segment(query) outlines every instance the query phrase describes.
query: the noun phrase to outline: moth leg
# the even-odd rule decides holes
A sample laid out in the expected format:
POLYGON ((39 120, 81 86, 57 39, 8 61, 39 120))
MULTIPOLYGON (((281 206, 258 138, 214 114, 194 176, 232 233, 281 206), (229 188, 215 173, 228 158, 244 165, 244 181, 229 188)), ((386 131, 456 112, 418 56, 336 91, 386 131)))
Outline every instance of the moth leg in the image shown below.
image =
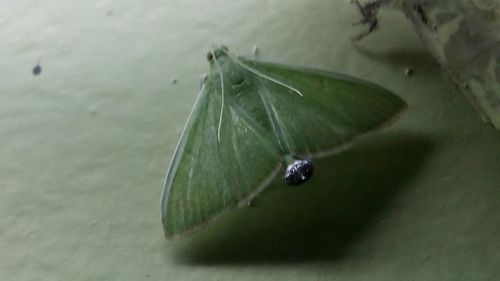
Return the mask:
POLYGON ((423 23, 427 26, 429 21, 426 13, 424 10, 421 5, 416 5, 416 3, 413 7, 416 13, 418 14, 421 21, 423 23))
POLYGON ((382 5, 387 4, 390 0, 377 0, 365 4, 361 4, 358 0, 354 1, 361 15, 361 19, 357 22, 352 25, 363 25, 368 24, 368 30, 359 34, 353 38, 354 41, 358 41, 365 37, 374 31, 378 26, 378 22, 377 13, 379 9, 382 5))
POLYGON ((251 56, 254 58, 256 58, 258 54, 258 50, 259 52, 257 45, 254 45, 254 46, 251 52, 251 56))
POLYGON ((208 78, 207 74, 203 74, 200 79, 200 91, 206 83, 208 78))

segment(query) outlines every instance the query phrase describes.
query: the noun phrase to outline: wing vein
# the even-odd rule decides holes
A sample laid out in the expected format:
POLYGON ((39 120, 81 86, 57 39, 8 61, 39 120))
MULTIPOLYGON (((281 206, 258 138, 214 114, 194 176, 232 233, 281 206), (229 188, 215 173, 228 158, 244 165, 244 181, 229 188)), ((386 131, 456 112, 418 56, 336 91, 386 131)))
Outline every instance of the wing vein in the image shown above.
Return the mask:
POLYGON ((224 88, 224 81, 222 73, 221 68, 217 60, 215 55, 213 56, 214 62, 217 66, 219 70, 220 81, 221 87, 221 106, 218 124, 217 131, 217 137, 219 143, 220 141, 220 134, 222 121, 224 108, 224 99, 225 95, 224 88))
POLYGON ((274 133, 282 150, 282 151, 291 152, 291 146, 286 135, 288 135, 286 128, 278 115, 277 110, 269 98, 269 92, 265 86, 264 88, 265 94, 261 89, 262 85, 257 85, 259 95, 264 105, 265 110, 267 114, 273 128, 274 133))

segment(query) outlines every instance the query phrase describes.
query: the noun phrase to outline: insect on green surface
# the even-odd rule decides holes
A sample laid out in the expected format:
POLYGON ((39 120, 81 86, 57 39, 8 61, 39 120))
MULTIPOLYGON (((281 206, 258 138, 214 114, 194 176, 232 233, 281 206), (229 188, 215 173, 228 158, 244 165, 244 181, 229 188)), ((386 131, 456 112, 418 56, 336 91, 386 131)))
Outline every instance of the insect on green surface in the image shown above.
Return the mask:
POLYGON ((161 205, 162 220, 166 237, 170 239, 187 234, 218 217, 230 209, 240 206, 247 206, 248 202, 262 191, 287 164, 284 181, 290 185, 298 185, 312 177, 312 163, 309 159, 333 154, 348 146, 354 137, 375 129, 392 119, 407 105, 402 99, 380 86, 355 78, 335 73, 234 57, 225 47, 211 49, 207 56, 210 66, 210 72, 202 86, 176 149, 166 177, 161 205))

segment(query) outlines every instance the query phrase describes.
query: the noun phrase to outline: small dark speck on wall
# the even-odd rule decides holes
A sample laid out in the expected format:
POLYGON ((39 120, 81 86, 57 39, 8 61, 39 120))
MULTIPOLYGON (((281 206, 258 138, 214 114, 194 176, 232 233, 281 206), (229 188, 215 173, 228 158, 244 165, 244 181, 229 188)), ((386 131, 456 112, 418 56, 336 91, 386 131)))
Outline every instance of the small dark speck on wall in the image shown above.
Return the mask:
POLYGON ((41 68, 40 64, 37 64, 33 69, 32 71, 33 75, 37 76, 40 75, 42 71, 42 66, 41 68))

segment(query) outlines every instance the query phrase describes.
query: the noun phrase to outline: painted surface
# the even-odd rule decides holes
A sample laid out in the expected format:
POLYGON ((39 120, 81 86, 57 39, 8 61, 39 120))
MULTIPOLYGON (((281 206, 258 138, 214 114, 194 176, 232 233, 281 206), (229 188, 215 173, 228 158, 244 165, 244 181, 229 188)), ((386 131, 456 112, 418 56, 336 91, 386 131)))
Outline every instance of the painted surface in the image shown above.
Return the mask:
POLYGON ((386 12, 380 30, 355 47, 349 39, 359 31, 350 25, 358 19, 355 9, 346 1, 243 1, 26 1, 3 1, 0 16, 0 185, 0 280, 400 280, 493 280, 499 276, 500 188, 500 134, 482 122, 463 95, 442 78, 440 71, 413 33, 410 26, 399 14, 386 12), (159 204, 164 172, 198 90, 200 75, 208 70, 204 54, 211 43, 224 43, 235 52, 248 53, 257 43, 262 59, 328 69, 354 75, 383 85, 405 98, 411 107, 395 125, 362 139, 355 147, 337 156, 317 161, 315 177, 305 187, 289 188, 278 181, 249 207, 231 214, 191 238, 172 243, 164 241, 160 219, 159 204), (403 75, 408 66, 416 72, 412 77, 403 75), (38 63, 42 70, 37 76, 32 72, 38 63))

